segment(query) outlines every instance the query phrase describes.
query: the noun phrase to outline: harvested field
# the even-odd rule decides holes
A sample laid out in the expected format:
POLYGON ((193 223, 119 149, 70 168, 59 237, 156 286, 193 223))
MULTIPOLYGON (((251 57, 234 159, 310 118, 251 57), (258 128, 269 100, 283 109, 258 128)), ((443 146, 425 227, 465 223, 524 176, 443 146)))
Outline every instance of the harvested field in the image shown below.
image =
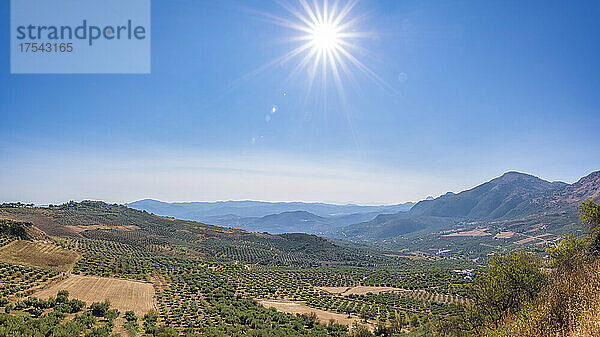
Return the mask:
POLYGON ((527 237, 525 238, 520 240, 515 243, 520 245, 524 244, 529 243, 536 240, 536 238, 534 237, 527 237))
POLYGON ((324 291, 329 293, 336 294, 341 294, 345 292, 351 288, 349 287, 331 287, 323 286, 321 287, 316 287, 316 288, 324 291))
POLYGON ((527 237, 516 242, 516 244, 520 244, 520 245, 532 242, 538 240, 540 240, 541 241, 535 244, 545 244, 549 238, 545 238, 552 235, 551 233, 545 233, 537 236, 527 236, 527 237))
POLYGON ((34 293, 34 297, 45 299, 49 297, 54 296, 61 290, 65 290, 69 291, 70 297, 79 299, 85 301, 88 305, 94 302, 100 302, 106 300, 110 302, 112 308, 116 308, 122 312, 129 310, 133 310, 138 314, 143 314, 155 308, 154 288, 151 283, 141 282, 122 279, 90 276, 70 275, 67 279, 57 283, 46 289, 34 293))
POLYGON ((64 249, 50 242, 18 240, 0 248, 0 261, 8 263, 24 265, 37 267, 57 269, 63 271, 67 271, 71 269, 73 265, 79 257, 78 253, 73 251, 64 249))
POLYGON ((134 231, 139 229, 139 227, 135 225, 122 225, 118 226, 96 225, 78 226, 70 225, 65 226, 65 227, 70 229, 79 234, 80 233, 84 231, 101 229, 108 230, 134 231))
POLYGON ((494 238, 495 239, 508 239, 512 238, 515 234, 514 232, 508 231, 504 231, 506 232, 501 232, 495 235, 494 238))
POLYGON ((402 289, 393 287, 384 287, 364 286, 357 286, 351 288, 344 293, 344 295, 356 294, 357 295, 363 295, 368 293, 372 293, 376 294, 384 292, 399 291, 403 290, 402 289))
POLYGON ((376 294, 384 292, 403 291, 403 289, 392 287, 386 287, 364 286, 356 286, 354 287, 316 287, 316 288, 332 294, 351 295, 349 294, 364 295, 370 293, 376 294))
MULTIPOLYGON (((306 314, 312 312, 316 314, 319 321, 326 324, 333 320, 337 323, 343 324, 351 326, 356 321, 363 323, 359 317, 353 316, 349 317, 344 314, 340 314, 326 311, 309 307, 302 302, 278 300, 257 299, 257 302, 267 308, 274 308, 279 311, 289 313, 293 313, 306 314)), ((366 324, 372 329, 374 327, 370 324, 366 324)))

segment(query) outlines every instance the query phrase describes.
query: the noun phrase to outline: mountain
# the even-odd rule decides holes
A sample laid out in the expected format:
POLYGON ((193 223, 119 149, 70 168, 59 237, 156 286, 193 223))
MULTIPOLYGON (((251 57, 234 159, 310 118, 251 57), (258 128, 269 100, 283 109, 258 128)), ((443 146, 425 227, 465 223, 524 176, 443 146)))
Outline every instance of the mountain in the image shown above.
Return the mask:
POLYGON ((520 204, 508 214, 508 217, 513 217, 526 216, 533 213, 554 212, 573 212, 582 201, 591 200, 596 202, 600 202, 600 171, 596 171, 584 177, 572 184, 565 184, 557 188, 530 199, 520 204))
POLYGON ((415 204, 411 202, 395 205, 365 206, 350 204, 340 205, 320 203, 286 202, 237 201, 205 202, 169 203, 150 199, 145 199, 126 204, 129 207, 159 215, 174 217, 180 219, 199 221, 215 225, 248 229, 261 232, 280 233, 300 232, 318 234, 324 234, 350 224, 370 220, 383 213, 396 213, 408 211, 415 204))
POLYGON ((574 223, 578 205, 588 199, 600 201, 600 171, 592 173, 573 184, 546 181, 532 175, 516 172, 510 172, 468 190, 455 194, 450 192, 434 199, 421 201, 405 213, 379 215, 372 220, 342 227, 335 236, 356 239, 381 239, 390 238, 409 233, 434 231, 452 228, 453 224, 470 222, 481 223, 488 222, 500 226, 504 223, 518 223, 520 219, 526 219, 529 227, 532 223, 551 224, 555 227, 574 223))
POLYGON ((418 202, 408 213, 413 216, 458 217, 472 219, 495 219, 502 218, 513 209, 523 202, 544 192, 559 188, 563 185, 546 181, 531 175, 515 172, 507 172, 501 176, 469 190, 456 194, 448 193, 433 200, 418 202))

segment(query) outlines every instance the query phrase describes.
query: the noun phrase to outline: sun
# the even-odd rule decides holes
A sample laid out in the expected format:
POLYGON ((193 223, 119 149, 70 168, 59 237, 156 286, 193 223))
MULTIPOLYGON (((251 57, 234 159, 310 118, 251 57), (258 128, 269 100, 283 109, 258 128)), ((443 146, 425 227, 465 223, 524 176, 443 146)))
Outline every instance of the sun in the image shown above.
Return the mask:
POLYGON ((313 27, 311 34, 312 42, 316 48, 322 51, 333 50, 339 48, 340 42, 338 38, 338 32, 339 28, 335 25, 331 23, 318 23, 313 27))
POLYGON ((307 92, 312 92, 313 84, 320 80, 323 91, 329 86, 327 82, 332 79, 339 94, 345 97, 344 82, 349 81, 356 83, 354 73, 358 71, 382 87, 388 87, 384 81, 364 63, 360 60, 361 56, 365 57, 372 56, 371 52, 361 46, 363 40, 378 37, 375 32, 363 30, 363 24, 370 17, 370 13, 362 14, 353 13, 359 0, 281 0, 280 4, 291 16, 284 17, 268 13, 258 12, 266 21, 295 31, 286 40, 297 45, 283 55, 260 67, 257 71, 261 71, 270 67, 277 67, 292 61, 297 60, 288 77, 290 80, 305 70, 308 76, 307 92))

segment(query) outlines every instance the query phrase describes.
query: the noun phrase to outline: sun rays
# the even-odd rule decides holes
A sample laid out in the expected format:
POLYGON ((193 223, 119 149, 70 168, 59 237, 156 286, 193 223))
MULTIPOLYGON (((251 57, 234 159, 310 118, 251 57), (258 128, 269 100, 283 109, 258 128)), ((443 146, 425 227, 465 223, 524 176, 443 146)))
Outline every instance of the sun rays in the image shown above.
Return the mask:
POLYGON ((353 12, 358 0, 341 1, 337 0, 330 1, 324 0, 299 0, 294 4, 287 2, 279 3, 290 15, 283 17, 261 12, 257 13, 266 21, 291 30, 290 36, 284 40, 295 45, 288 52, 263 66, 261 70, 274 66, 278 66, 297 61, 287 79, 295 79, 299 75, 304 74, 308 76, 307 97, 312 92, 315 80, 320 77, 322 93, 326 97, 325 92, 331 77, 341 98, 345 97, 344 83, 348 81, 354 81, 354 73, 361 73, 382 87, 388 87, 380 77, 359 59, 359 56, 365 56, 369 54, 365 49, 360 46, 360 40, 374 37, 374 33, 360 30, 359 24, 368 18, 368 14, 359 15, 353 12))

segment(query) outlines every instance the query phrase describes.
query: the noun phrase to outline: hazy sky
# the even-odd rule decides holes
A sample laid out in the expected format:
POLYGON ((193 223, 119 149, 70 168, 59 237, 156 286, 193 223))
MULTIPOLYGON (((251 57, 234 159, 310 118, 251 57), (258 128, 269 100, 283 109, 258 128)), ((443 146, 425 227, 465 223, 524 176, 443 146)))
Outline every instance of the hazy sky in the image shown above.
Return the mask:
POLYGON ((549 179, 572 182, 600 167, 600 38, 598 22, 600 5, 599 1, 361 1, 349 16, 369 15, 351 28, 356 32, 364 32, 367 37, 352 39, 352 55, 374 72, 379 81, 349 63, 348 73, 341 76, 344 98, 340 96, 332 73, 324 84, 319 76, 309 90, 310 69, 294 72, 303 55, 282 64, 265 65, 299 46, 295 30, 275 25, 262 13, 299 21, 276 1, 152 1, 152 73, 148 75, 9 75, 9 1, 1 1, 0 64, 0 201, 21 201, 43 203, 87 199, 126 202, 145 197, 171 201, 242 199, 376 203, 396 203, 468 188, 513 169, 549 179))

